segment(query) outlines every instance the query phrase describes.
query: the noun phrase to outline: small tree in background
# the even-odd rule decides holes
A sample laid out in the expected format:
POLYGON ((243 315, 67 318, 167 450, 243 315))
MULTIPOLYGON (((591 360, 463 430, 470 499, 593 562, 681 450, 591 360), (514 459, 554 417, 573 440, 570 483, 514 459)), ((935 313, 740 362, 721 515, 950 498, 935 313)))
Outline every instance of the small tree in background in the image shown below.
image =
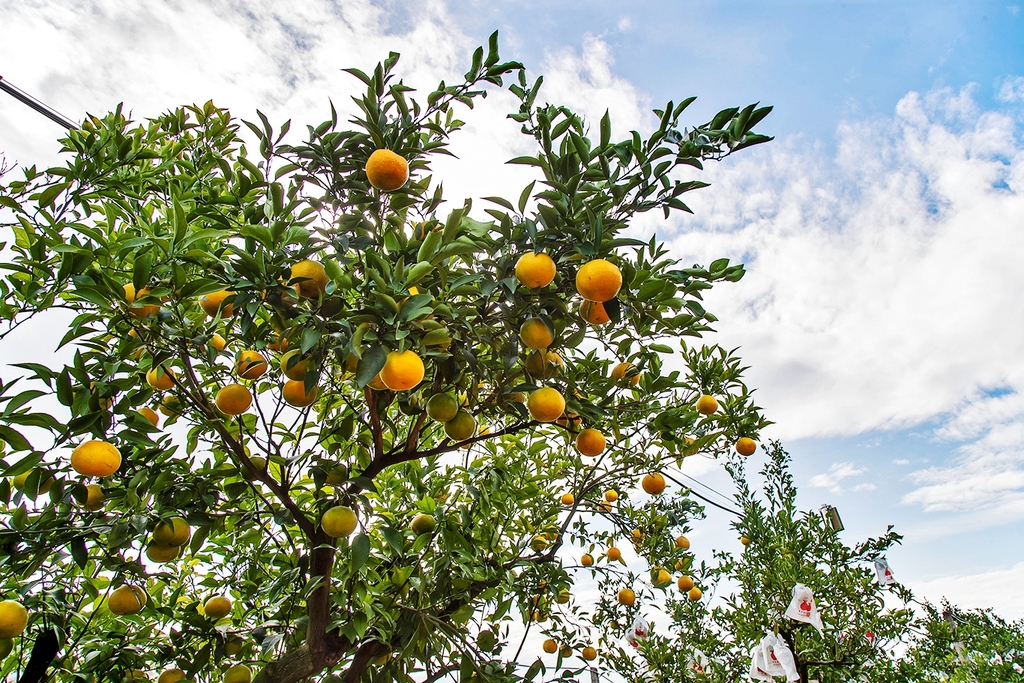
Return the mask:
POLYGON ((560 635, 570 676, 597 641, 584 606, 567 596, 576 578, 557 558, 567 534, 583 545, 606 542, 598 517, 637 532, 638 548, 670 537, 694 510, 683 500, 668 510, 608 503, 605 489, 626 491, 669 459, 698 449, 720 456, 765 424, 739 380, 737 361, 716 347, 688 348, 670 365, 679 337, 699 337, 716 320, 701 304, 702 293, 715 283, 742 278, 742 265, 681 266, 655 238, 645 243, 621 235, 636 213, 688 209, 681 196, 705 184, 672 176, 768 139, 752 132, 769 108, 732 108, 691 129, 679 123, 692 98, 659 109, 657 130, 614 140, 607 114, 593 129, 567 107, 536 104, 542 81, 528 82, 519 63, 499 61, 496 36, 475 54, 464 82, 440 86, 419 102, 395 75, 396 53, 369 73, 349 69, 365 88, 349 128, 334 113, 296 145, 284 142, 290 124, 246 123, 256 142, 244 144, 239 121, 212 104, 180 108, 137 124, 118 111, 86 120, 63 140, 68 164, 42 172, 32 167, 0 186, 1 225, 10 237, 0 311, 11 332, 33 317, 65 325, 53 337, 69 361, 22 364, 0 384, 0 438, 4 439, 0 576, 0 637, 27 636, 0 668, 3 677, 25 664, 30 640, 50 633, 58 656, 50 670, 62 681, 186 677, 206 681, 284 683, 336 674, 346 682, 457 678, 507 682, 536 676, 541 659, 523 673, 518 652, 506 647, 510 624, 536 621, 560 635), (537 144, 536 154, 511 160, 537 169, 538 179, 511 197, 489 197, 486 213, 471 217, 472 203, 448 206, 428 164, 462 126, 455 111, 509 79, 521 106, 511 116, 537 144))
MULTIPOLYGON (((698 587, 720 602, 712 609, 685 596, 668 600, 669 625, 658 620, 652 637, 639 643, 639 657, 620 645, 616 668, 632 672, 632 680, 661 681, 735 681, 748 678, 752 648, 769 632, 779 633, 794 653, 801 679, 835 683, 868 675, 875 663, 888 657, 891 646, 905 639, 912 614, 906 609, 887 610, 885 590, 877 583, 872 561, 901 540, 891 527, 885 535, 848 547, 817 512, 799 512, 796 503, 796 488, 788 470, 789 456, 776 441, 767 448, 768 460, 762 472, 764 479, 762 498, 751 490, 742 459, 734 458, 726 466, 736 486, 736 502, 742 512, 732 526, 747 545, 739 557, 725 551, 714 551, 715 561, 684 569, 698 587), (797 582, 811 588, 824 624, 824 632, 784 616, 797 582)), ((887 588, 906 603, 911 593, 896 583, 887 588)), ((652 557, 651 563, 669 565, 672 557, 652 557)))

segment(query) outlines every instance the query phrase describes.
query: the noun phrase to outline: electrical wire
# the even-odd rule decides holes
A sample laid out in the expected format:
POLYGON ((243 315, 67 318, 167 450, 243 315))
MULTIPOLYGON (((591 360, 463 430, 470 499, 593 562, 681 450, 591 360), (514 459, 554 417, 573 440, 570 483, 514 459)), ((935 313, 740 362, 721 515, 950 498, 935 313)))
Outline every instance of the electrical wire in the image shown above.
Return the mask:
POLYGON ((52 108, 36 99, 3 79, 0 75, 0 89, 44 116, 70 130, 78 128, 78 125, 52 108))
MULTIPOLYGON (((706 497, 701 494, 694 491, 692 487, 687 486, 670 475, 662 475, 664 476, 678 485, 687 489, 689 493, 697 497, 705 502, 731 514, 742 517, 743 513, 736 511, 706 497)), ((706 488, 711 489, 705 485, 700 484, 706 488)), ((701 482, 694 479, 693 481, 701 482)), ((693 477, 686 477, 691 479, 693 477)))

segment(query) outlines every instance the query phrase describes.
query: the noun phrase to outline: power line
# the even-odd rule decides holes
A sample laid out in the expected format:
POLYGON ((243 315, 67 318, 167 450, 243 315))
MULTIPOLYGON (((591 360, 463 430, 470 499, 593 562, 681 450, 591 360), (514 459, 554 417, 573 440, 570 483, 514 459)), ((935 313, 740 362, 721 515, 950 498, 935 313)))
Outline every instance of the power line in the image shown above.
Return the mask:
POLYGON ((78 128, 78 125, 52 108, 38 100, 6 81, 0 75, 0 89, 44 116, 70 130, 78 128))
MULTIPOLYGON (((743 517, 742 513, 722 505, 717 502, 712 500, 693 490, 693 487, 687 487, 681 482, 670 475, 662 475, 675 483, 688 489, 689 493, 699 498, 707 503, 736 516, 743 517)), ((710 490, 715 491, 698 481, 686 475, 683 475, 710 490)))

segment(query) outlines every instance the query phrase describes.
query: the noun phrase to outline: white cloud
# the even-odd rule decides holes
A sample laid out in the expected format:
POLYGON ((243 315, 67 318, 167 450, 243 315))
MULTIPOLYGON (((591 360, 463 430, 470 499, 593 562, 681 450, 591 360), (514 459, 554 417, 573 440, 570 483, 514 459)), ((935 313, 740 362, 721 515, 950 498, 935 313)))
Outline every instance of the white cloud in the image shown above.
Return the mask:
POLYGON ((1015 77, 1006 77, 998 84, 999 88, 996 97, 999 101, 1006 103, 1024 102, 1024 76, 1017 76, 1015 77))
POLYGON ((893 461, 892 459, 892 464, 901 466, 910 464, 910 461, 906 459, 894 459, 893 461))
MULTIPOLYGON (((808 482, 808 486, 815 488, 827 488, 830 492, 838 494, 844 492, 841 483, 844 479, 858 476, 866 472, 866 468, 859 468, 849 462, 839 462, 832 465, 828 472, 812 476, 808 482)), ((869 484, 856 486, 853 490, 873 490, 874 486, 869 484)))
POLYGON ((995 608, 1000 615, 1007 619, 1018 619, 1024 616, 1024 593, 1019 589, 1024 578, 1024 561, 1007 568, 1001 568, 976 574, 957 576, 942 576, 923 581, 910 580, 906 582, 916 596, 937 604, 945 597, 958 606, 965 609, 980 608, 995 608))

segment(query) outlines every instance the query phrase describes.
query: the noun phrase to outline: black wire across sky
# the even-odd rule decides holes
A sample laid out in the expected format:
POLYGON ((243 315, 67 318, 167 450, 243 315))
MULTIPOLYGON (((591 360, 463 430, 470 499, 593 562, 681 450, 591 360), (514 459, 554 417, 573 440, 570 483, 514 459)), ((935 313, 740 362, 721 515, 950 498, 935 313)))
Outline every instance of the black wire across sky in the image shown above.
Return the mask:
POLYGON ((5 81, 0 75, 0 89, 44 116, 70 130, 79 127, 75 123, 52 108, 36 99, 13 85, 9 81, 5 81))

